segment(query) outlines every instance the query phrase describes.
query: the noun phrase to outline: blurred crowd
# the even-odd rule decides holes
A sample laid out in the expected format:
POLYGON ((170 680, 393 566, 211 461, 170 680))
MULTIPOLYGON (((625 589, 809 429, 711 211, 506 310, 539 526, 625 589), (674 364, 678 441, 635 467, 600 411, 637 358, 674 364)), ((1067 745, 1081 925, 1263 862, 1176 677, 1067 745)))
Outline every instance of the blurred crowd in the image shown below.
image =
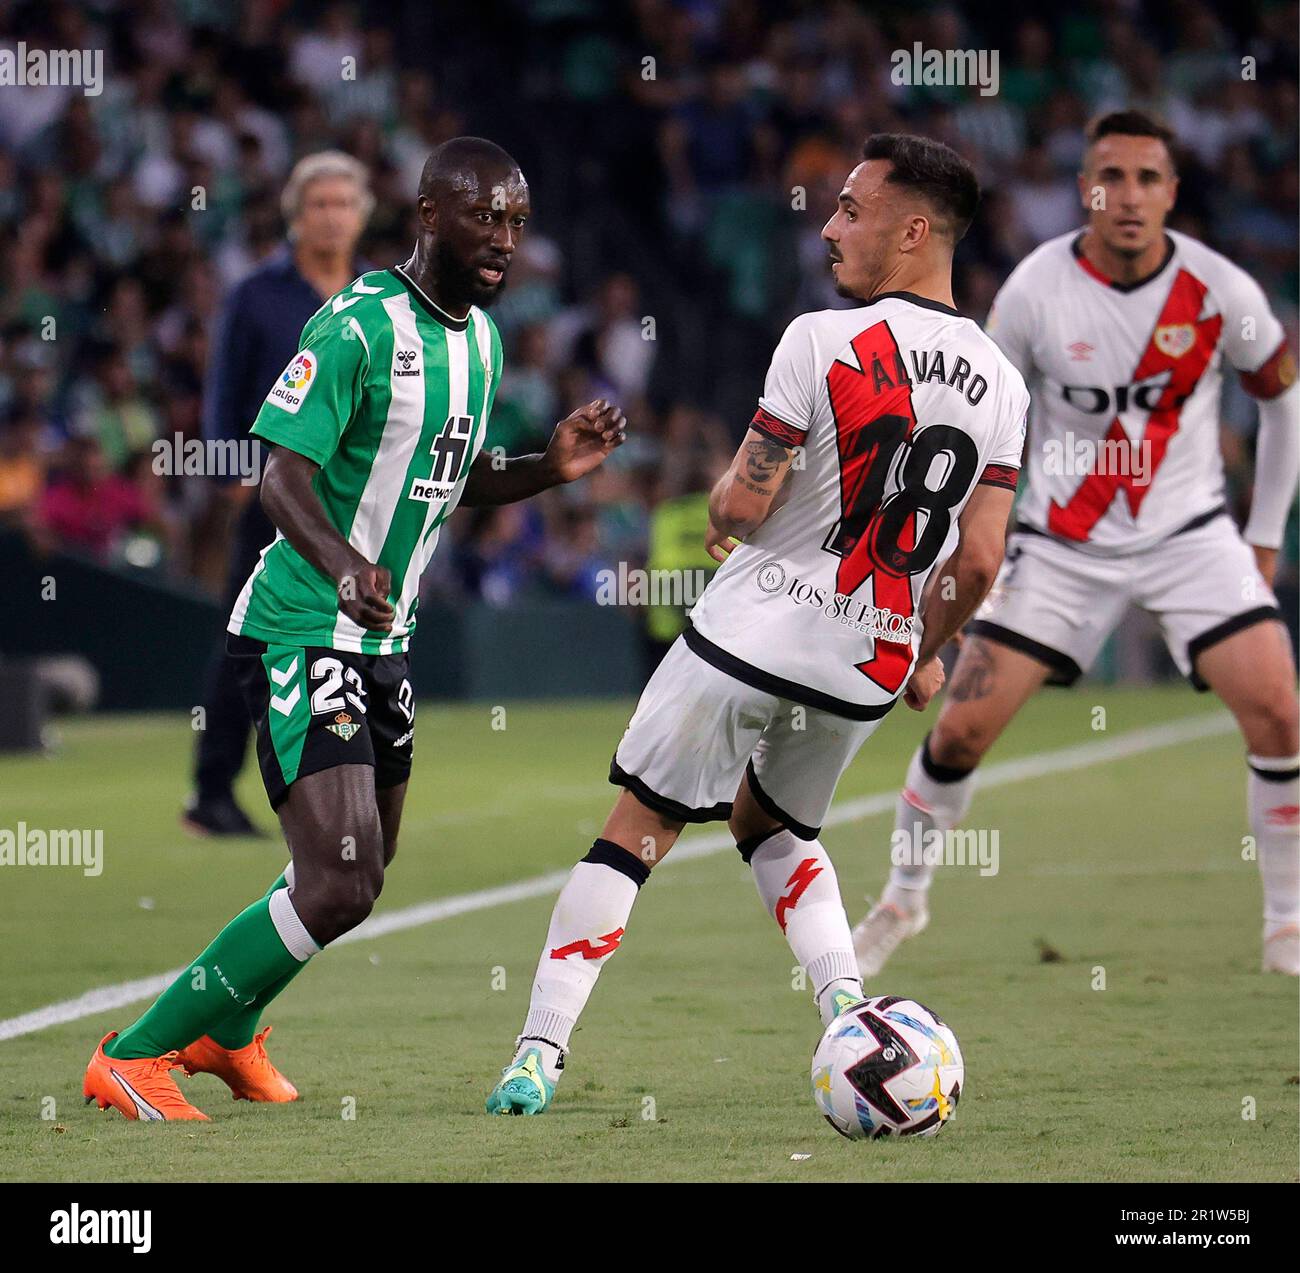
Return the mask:
MULTIPOLYGON (((220 589, 228 524, 205 479, 159 475, 149 453, 155 439, 198 436, 210 331, 224 292, 283 241, 278 197, 292 163, 306 153, 337 146, 367 165, 377 202, 360 249, 377 266, 405 260, 414 240, 412 205, 420 167, 433 144, 463 132, 492 136, 518 157, 533 189, 534 217, 494 315, 507 349, 490 441, 516 454, 543 447, 555 420, 594 396, 619 400, 630 418, 630 442, 591 479, 526 505, 461 512, 427 582, 436 592, 503 603, 524 595, 591 597, 599 570, 629 564, 709 565, 693 538, 706 491, 745 430, 774 341, 795 312, 843 304, 832 292, 819 231, 867 133, 917 130, 949 142, 974 162, 986 191, 982 213, 958 253, 958 306, 980 319, 1009 269, 1036 244, 1080 223, 1074 186, 1085 120, 1100 110, 1133 105, 1159 113, 1179 134, 1182 185, 1174 226, 1206 240, 1256 276, 1294 336, 1297 301, 1297 5, 1243 0, 1084 0, 1070 7, 916 3, 875 13, 851 3, 760 3, 755 0, 526 0, 458 6, 394 2, 370 13, 360 5, 208 0, 0 3, 0 47, 104 48, 104 89, 0 87, 0 519, 54 544, 220 589), (999 49, 1000 92, 899 86, 891 80, 892 52, 923 47, 999 49)), ((1224 443, 1235 499, 1248 498, 1255 414, 1248 400, 1230 388, 1224 403, 1224 443)))

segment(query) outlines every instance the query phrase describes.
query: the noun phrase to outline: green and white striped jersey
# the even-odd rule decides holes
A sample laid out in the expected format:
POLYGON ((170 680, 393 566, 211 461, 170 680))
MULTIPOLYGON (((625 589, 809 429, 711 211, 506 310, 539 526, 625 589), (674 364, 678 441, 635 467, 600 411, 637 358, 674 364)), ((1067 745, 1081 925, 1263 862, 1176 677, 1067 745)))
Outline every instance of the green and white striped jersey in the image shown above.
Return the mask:
POLYGON ((493 323, 477 306, 460 322, 445 314, 400 268, 366 273, 324 304, 304 327, 298 353, 270 391, 251 429, 256 436, 305 456, 321 466, 312 483, 330 521, 364 558, 390 569, 395 620, 390 634, 366 631, 339 610, 335 582, 312 566, 277 532, 242 589, 230 617, 228 631, 276 644, 315 645, 370 655, 405 651, 415 624, 419 580, 436 547, 441 525, 458 504, 471 464, 481 449, 502 364, 501 340, 493 323))

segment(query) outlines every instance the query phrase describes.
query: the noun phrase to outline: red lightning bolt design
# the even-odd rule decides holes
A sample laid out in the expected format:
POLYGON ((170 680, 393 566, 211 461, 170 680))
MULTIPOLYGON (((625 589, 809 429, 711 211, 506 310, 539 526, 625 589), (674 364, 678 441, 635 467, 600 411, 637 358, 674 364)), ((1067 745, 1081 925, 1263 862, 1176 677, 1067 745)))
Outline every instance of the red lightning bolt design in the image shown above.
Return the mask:
POLYGON ((586 960, 601 958, 614 952, 618 947, 625 930, 621 927, 596 939, 601 944, 595 945, 588 939, 577 940, 551 950, 549 958, 562 960, 574 954, 579 954, 586 960))
POLYGON ((787 881, 786 887, 790 889, 789 893, 779 899, 775 907, 775 918, 784 933, 786 927, 787 912, 793 909, 814 878, 821 873, 823 868, 817 864, 818 860, 811 857, 802 861, 787 881))

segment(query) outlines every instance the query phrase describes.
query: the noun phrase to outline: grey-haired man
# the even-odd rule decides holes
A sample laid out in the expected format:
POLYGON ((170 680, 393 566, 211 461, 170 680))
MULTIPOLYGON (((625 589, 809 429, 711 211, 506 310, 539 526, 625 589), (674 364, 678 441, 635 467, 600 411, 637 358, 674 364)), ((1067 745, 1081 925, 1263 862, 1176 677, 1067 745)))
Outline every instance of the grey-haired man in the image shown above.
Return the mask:
MULTIPOLYGON (((288 232, 287 241, 226 296, 214 333, 204 397, 203 430, 205 441, 239 441, 257 448, 248 431, 272 383, 296 351, 303 326, 324 300, 341 290, 366 267, 356 258, 356 247, 374 203, 365 166, 344 152, 326 151, 305 156, 293 168, 280 202, 288 232)), ((233 785, 246 759, 250 720, 221 633, 210 660, 203 687, 204 723, 195 748, 194 789, 181 817, 185 826, 197 834, 223 836, 256 834, 254 826, 234 798, 233 785)), ((227 615, 259 555, 275 534, 256 496, 256 487, 228 474, 218 478, 218 496, 236 522, 221 613, 227 615)))

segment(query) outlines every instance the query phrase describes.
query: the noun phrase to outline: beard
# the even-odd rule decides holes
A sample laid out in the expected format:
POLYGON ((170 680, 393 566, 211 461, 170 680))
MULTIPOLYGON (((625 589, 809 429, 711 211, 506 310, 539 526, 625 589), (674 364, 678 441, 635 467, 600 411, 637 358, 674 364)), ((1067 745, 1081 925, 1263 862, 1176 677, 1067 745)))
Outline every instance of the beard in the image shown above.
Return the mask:
POLYGON ((485 284, 479 276, 477 264, 468 264, 456 255, 450 244, 444 241, 439 243, 435 251, 434 268, 440 293, 450 304, 469 304, 484 308, 489 307, 505 288, 506 278, 504 274, 500 282, 494 285, 485 284))
POLYGON ((839 275, 832 274, 833 287, 837 295, 844 299, 862 301, 872 294, 874 284, 871 280, 879 277, 878 272, 869 272, 865 267, 859 270, 860 276, 855 286, 854 281, 841 282, 844 272, 843 265, 839 275))

